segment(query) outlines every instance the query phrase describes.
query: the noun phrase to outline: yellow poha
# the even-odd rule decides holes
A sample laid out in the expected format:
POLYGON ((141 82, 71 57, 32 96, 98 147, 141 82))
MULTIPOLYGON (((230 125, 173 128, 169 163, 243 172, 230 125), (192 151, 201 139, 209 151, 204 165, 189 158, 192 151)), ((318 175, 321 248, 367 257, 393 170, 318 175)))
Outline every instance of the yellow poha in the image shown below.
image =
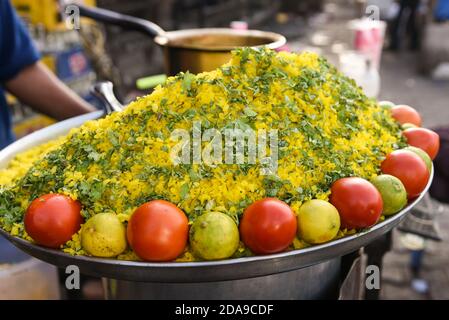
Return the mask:
MULTIPOLYGON (((380 163, 386 154, 404 145, 400 129, 388 112, 366 97, 354 81, 342 75, 323 58, 313 53, 298 54, 243 48, 234 51, 231 61, 217 70, 196 75, 185 73, 170 78, 150 95, 137 99, 123 111, 86 124, 71 131, 61 144, 41 157, 38 153, 32 157, 36 160, 26 173, 13 164, 7 171, 11 177, 0 181, 7 181, 0 191, 0 227, 25 238, 22 225, 24 212, 34 198, 47 193, 63 193, 83 203, 82 215, 86 218, 105 211, 117 214, 125 225, 134 210, 144 202, 154 199, 164 199, 178 205, 192 221, 199 215, 212 211, 224 212, 232 217, 237 223, 245 207, 259 199, 270 196, 286 201, 296 212, 303 201, 313 199, 328 199, 330 185, 339 178, 353 176, 371 179, 379 173, 380 163), (192 123, 199 120, 204 128, 226 128, 277 129, 279 133, 279 157, 277 174, 267 176, 260 173, 261 164, 219 164, 213 167, 202 164, 172 164, 169 152, 177 142, 169 138, 174 129, 187 129, 192 135, 192 123)), ((84 254, 77 233, 62 249, 70 254, 84 254)), ((291 248, 297 249, 308 245, 300 239, 296 239, 291 248)), ((244 256, 251 253, 241 245, 234 256, 244 256)), ((118 258, 136 260, 136 256, 129 250, 118 258)), ((188 250, 178 260, 189 261, 194 259, 188 250)), ((346 233, 341 231, 338 238, 346 233)))

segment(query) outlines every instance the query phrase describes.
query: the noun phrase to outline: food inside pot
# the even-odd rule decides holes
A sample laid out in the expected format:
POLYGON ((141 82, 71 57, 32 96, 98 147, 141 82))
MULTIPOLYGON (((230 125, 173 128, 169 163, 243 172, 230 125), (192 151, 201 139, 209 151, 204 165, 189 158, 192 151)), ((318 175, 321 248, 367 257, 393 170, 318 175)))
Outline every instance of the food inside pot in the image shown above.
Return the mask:
MULTIPOLYGON (((74 129, 60 141, 35 149, 18 157, 27 157, 30 166, 16 160, 1 175, 8 171, 9 178, 0 179, 0 227, 12 234, 32 241, 23 217, 30 214, 30 202, 47 194, 60 194, 79 202, 84 223, 97 214, 115 214, 127 230, 128 247, 116 258, 137 260, 142 256, 154 261, 163 261, 156 248, 163 248, 179 261, 199 260, 188 247, 188 227, 204 214, 212 212, 226 214, 238 226, 246 215, 245 230, 240 229, 240 244, 231 256, 228 252, 219 256, 232 258, 302 248, 308 245, 297 230, 296 217, 302 204, 313 199, 328 201, 332 184, 340 178, 355 176, 369 180, 380 174, 380 164, 387 154, 405 145, 400 127, 387 110, 366 97, 354 81, 344 76, 322 57, 308 52, 297 54, 260 49, 242 48, 232 52, 232 60, 215 71, 198 74, 182 73, 170 78, 150 95, 137 99, 124 110, 74 129), (246 133, 244 140, 228 138, 236 132, 246 133), (262 217, 268 224, 257 226, 258 216, 262 217), (165 221, 161 212, 169 212, 170 221, 165 221), (235 146, 245 145, 239 157, 235 146), (276 231, 287 230, 277 238, 276 231), (272 212, 280 213, 273 220, 272 212), (261 232, 268 238, 260 239, 261 232), (128 230, 131 219, 133 228, 128 230)), ((308 235, 316 243, 341 237, 356 230, 340 228, 336 211, 323 205, 314 205, 326 211, 326 217, 314 223, 313 212, 299 220, 315 227, 308 235), (330 232, 320 229, 329 227, 330 232)), ((205 220, 197 226, 199 246, 207 248, 208 237, 213 237, 215 246, 225 245, 234 248, 235 238, 220 237, 217 227, 228 220, 205 220)), ((78 255, 87 255, 80 241, 84 227, 60 247, 66 253, 78 255)), ((37 206, 52 200, 71 205, 66 198, 46 197, 37 206)), ((126 240, 121 228, 116 228, 115 244, 126 240)), ((88 230, 97 237, 102 227, 88 230)), ((34 215, 42 214, 34 206, 34 215)), ((95 248, 89 248, 89 252, 96 252, 95 248)), ((202 256, 216 256, 208 253, 202 256)))
POLYGON ((268 44, 274 42, 273 38, 261 36, 252 36, 241 34, 212 34, 202 34, 189 36, 177 37, 169 40, 167 45, 175 47, 185 47, 194 48, 230 50, 238 47, 253 46, 259 46, 268 44))

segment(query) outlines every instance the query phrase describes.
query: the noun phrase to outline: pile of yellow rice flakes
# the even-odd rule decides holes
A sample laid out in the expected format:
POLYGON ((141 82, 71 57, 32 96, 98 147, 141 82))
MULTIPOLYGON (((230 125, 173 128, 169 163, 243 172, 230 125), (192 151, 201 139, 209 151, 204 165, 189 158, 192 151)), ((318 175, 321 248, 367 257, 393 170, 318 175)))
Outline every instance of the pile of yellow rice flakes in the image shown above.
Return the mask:
MULTIPOLYGON (((348 176, 357 176, 372 180, 379 172, 380 163, 387 153, 404 145, 399 127, 389 114, 373 100, 368 99, 354 81, 342 75, 322 57, 308 52, 297 54, 244 48, 233 51, 232 61, 216 70, 195 75, 184 73, 171 77, 151 94, 133 101, 123 112, 116 112, 102 119, 88 122, 63 137, 32 149, 17 156, 6 169, 0 170, 0 227, 14 235, 33 241, 24 233, 23 214, 32 200, 46 193, 62 193, 80 201, 83 206, 82 214, 86 220, 97 213, 110 212, 117 214, 124 225, 138 205, 153 199, 164 199, 176 204, 185 212, 191 222, 198 216, 208 211, 218 211, 230 215, 237 223, 245 207, 257 200, 271 195, 285 201, 296 211, 305 200, 314 199, 328 200, 330 185, 337 179, 348 176), (279 136, 279 155, 277 175, 261 176, 260 164, 219 164, 214 167, 198 164, 186 164, 174 165, 170 159, 170 150, 177 142, 169 138, 174 129, 192 130, 193 121, 201 121, 203 128, 226 128, 277 129, 279 136)), ((84 254, 77 233, 61 250, 71 254, 84 254)), ((295 239, 291 250, 308 246, 302 239, 295 239)), ((130 249, 118 259, 138 260, 130 249)), ((187 249, 178 261, 190 261, 194 259, 187 249)), ((251 255, 242 244, 235 257, 251 255)), ((340 230, 339 237, 355 231, 340 230)))

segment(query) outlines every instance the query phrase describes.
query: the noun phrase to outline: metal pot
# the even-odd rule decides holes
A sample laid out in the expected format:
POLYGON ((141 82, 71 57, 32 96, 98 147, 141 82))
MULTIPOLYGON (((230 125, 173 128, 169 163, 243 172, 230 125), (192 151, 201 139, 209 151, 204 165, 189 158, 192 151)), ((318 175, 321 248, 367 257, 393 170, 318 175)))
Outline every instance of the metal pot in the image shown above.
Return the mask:
MULTIPOLYGON (((357 250, 392 229, 405 217, 409 210, 419 202, 431 184, 432 176, 425 191, 400 212, 379 223, 363 233, 359 233, 326 243, 298 250, 275 254, 217 261, 199 262, 173 262, 159 263, 128 261, 81 256, 72 256, 59 250, 45 248, 13 236, 0 229, 0 233, 19 248, 34 257, 63 268, 72 265, 78 266, 82 274, 105 278, 107 298, 126 298, 217 299, 297 299, 336 298, 338 293, 341 257, 357 250)), ((100 111, 94 113, 73 118, 56 124, 31 134, 19 140, 8 147, 0 151, 0 168, 5 167, 15 155, 30 148, 68 133, 71 128, 77 127, 89 120, 101 117, 104 113, 100 111)), ((111 86, 103 86, 99 90, 111 90, 111 86)))
POLYGON ((127 281, 111 279, 103 279, 106 299, 133 299, 140 300, 144 299, 157 300, 206 300, 210 299, 219 300, 284 300, 337 299, 339 295, 341 258, 337 257, 305 268, 296 269, 288 272, 277 273, 265 276, 226 281, 196 282, 182 282, 168 283, 127 281))
POLYGON ((152 22, 142 19, 114 12, 109 10, 81 5, 78 5, 81 16, 88 17, 100 22, 116 25, 129 30, 133 30, 142 32, 149 36, 159 45, 163 48, 166 72, 169 75, 174 75, 181 71, 189 71, 193 73, 197 73, 214 70, 230 60, 230 50, 243 46, 258 47, 265 46, 272 49, 278 49, 286 43, 285 37, 276 33, 254 30, 237 30, 226 28, 212 28, 190 29, 175 31, 165 31, 160 27, 152 22))
MULTIPOLYGON (((192 262, 166 262, 162 263, 127 261, 81 256, 72 256, 59 250, 45 248, 13 236, 0 229, 0 233, 20 249, 37 258, 63 268, 72 265, 77 266, 83 274, 105 278, 106 298, 115 299, 289 299, 337 298, 340 279, 341 257, 349 253, 356 251, 392 229, 405 217, 409 210, 419 202, 427 191, 432 181, 433 171, 426 188, 420 196, 399 212, 372 227, 367 231, 348 236, 326 243, 297 250, 268 255, 248 257, 218 261, 192 262)), ((6 148, 0 151, 0 168, 5 167, 16 154, 65 134, 72 128, 78 127, 87 121, 101 117, 104 113, 99 111, 93 113, 73 118, 53 125, 24 137, 6 148)), ((106 113, 120 111, 122 107, 113 94, 111 82, 96 84, 94 92, 107 103, 106 113)))

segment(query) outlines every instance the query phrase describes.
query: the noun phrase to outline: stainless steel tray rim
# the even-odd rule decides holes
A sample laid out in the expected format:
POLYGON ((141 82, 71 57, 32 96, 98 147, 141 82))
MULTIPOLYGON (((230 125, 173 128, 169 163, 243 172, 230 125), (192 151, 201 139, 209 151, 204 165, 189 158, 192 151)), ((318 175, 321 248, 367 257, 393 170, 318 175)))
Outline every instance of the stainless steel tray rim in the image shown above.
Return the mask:
POLYGON ((248 262, 270 260, 314 252, 334 247, 342 243, 349 242, 391 224, 393 221, 400 220, 414 205, 420 201, 430 186, 430 182, 424 191, 421 195, 399 212, 392 216, 387 218, 383 221, 376 224, 368 229, 361 231, 349 236, 345 236, 341 238, 317 245, 313 245, 302 249, 295 249, 274 254, 260 255, 222 260, 189 262, 150 262, 140 261, 111 259, 80 255, 71 255, 60 250, 47 248, 40 246, 21 238, 12 236, 8 233, 0 228, 0 233, 9 239, 14 238, 14 241, 21 242, 24 244, 36 246, 36 250, 48 252, 58 255, 73 257, 79 260, 94 261, 100 263, 110 263, 140 267, 161 268, 177 268, 201 266, 209 266, 246 263, 248 262))
MULTIPOLYGON (((299 269, 341 256, 358 249, 369 243, 381 235, 395 227, 411 208, 419 202, 430 187, 433 177, 433 169, 428 184, 420 196, 412 201, 401 211, 366 230, 319 245, 315 245, 301 249, 272 254, 214 261, 186 262, 149 262, 108 259, 85 256, 74 256, 59 250, 42 247, 20 238, 12 236, 0 228, 0 233, 22 250, 42 260, 62 267, 72 264, 78 264, 85 273, 98 276, 105 276, 119 279, 139 281, 197 282, 228 280, 254 277, 299 269), (190 277, 186 280, 186 274, 190 277)), ((98 112, 93 114, 73 118, 38 131, 14 143, 0 152, 0 166, 6 163, 17 153, 36 144, 50 140, 67 133, 71 128, 78 126, 85 122, 99 117, 102 113, 98 112)))

